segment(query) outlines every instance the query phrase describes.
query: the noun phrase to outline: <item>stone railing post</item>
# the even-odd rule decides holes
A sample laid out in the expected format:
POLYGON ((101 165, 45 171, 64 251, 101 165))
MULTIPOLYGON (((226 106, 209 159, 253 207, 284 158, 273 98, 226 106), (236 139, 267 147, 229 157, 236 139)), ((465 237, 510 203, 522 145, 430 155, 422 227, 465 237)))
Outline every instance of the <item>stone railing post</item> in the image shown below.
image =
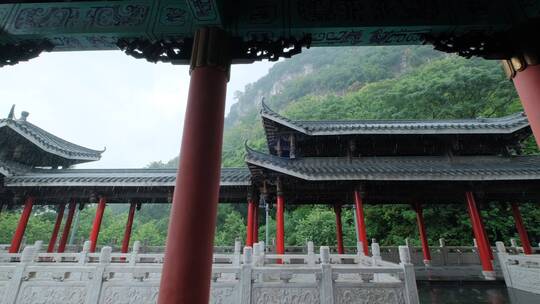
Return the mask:
POLYGON ((357 244, 357 255, 360 256, 365 256, 363 250, 363 243, 360 241, 358 241, 357 244))
MULTIPOLYGON (((477 258, 479 264, 481 260, 480 256, 480 252, 478 247, 478 243, 476 239, 477 238, 473 238, 473 242, 474 252, 477 258)), ((462 260, 461 256, 460 258, 460 262, 462 260)))
POLYGON ((111 262, 111 256, 112 248, 108 246, 104 246, 101 250, 99 260, 99 264, 95 268, 91 281, 89 282, 87 294, 86 304, 98 304, 102 287, 103 282, 109 279, 108 275, 104 277, 105 269, 111 262))
POLYGON ((137 261, 137 257, 140 251, 141 246, 141 242, 139 241, 134 241, 131 254, 129 260, 129 265, 134 266, 136 265, 137 261))
POLYGON ((380 260, 381 260, 381 256, 380 247, 378 243, 374 242, 373 241, 371 245, 372 255, 372 266, 376 266, 378 265, 380 260))
POLYGON ((321 303, 334 304, 333 286, 333 279, 332 268, 330 262, 330 250, 328 246, 320 246, 321 272, 321 286, 320 295, 321 303))
POLYGON ((512 247, 516 254, 519 254, 520 252, 518 244, 516 239, 514 238, 510 238, 510 247, 512 247))
POLYGON ((88 254, 90 250, 91 245, 91 241, 85 241, 83 245, 82 251, 79 254, 79 259, 78 263, 82 265, 86 264, 88 258, 88 254))
POLYGON ((265 257, 266 253, 265 248, 265 243, 264 241, 260 241, 259 244, 259 260, 257 264, 257 266, 264 266, 265 262, 265 257))
POLYGON ((408 247, 411 260, 411 263, 414 264, 414 260, 415 262, 417 259, 417 252, 411 242, 410 238, 408 237, 406 237, 405 240, 405 246, 408 247))
POLYGON ((307 244, 307 264, 311 266, 315 265, 316 263, 316 259, 314 251, 314 244, 312 241, 308 241, 307 244))
POLYGON ((418 304, 419 302, 417 287, 415 277, 414 266, 411 262, 410 252, 408 246, 399 246, 399 250, 400 264, 402 266, 404 273, 404 283, 406 291, 407 297, 407 304, 418 304))
POLYGON ((25 277, 25 271, 27 265, 32 263, 35 257, 35 248, 32 246, 25 246, 21 254, 20 261, 17 265, 6 287, 6 292, 4 295, 4 303, 9 304, 16 304, 21 285, 23 280, 27 280, 27 277, 25 277))
POLYGON ((40 253, 43 245, 43 241, 42 240, 36 240, 33 246, 34 250, 34 252, 33 261, 37 261, 39 253, 40 253))
POLYGON ((510 241, 511 247, 515 247, 516 249, 518 247, 517 240, 514 238, 510 238, 510 241))
POLYGON ((251 304, 251 295, 252 277, 253 255, 253 249, 250 247, 244 247, 243 258, 243 263, 240 267, 240 299, 239 304, 251 304))
POLYGON ((448 250, 445 245, 445 240, 444 238, 440 238, 439 241, 440 253, 440 257, 442 266, 443 266, 447 265, 448 257, 448 250))
POLYGON ((261 252, 262 250, 260 246, 260 243, 254 243, 253 246, 252 256, 253 262, 251 263, 255 266, 257 266, 260 264, 261 252))
POLYGON ((234 245, 233 261, 232 262, 233 266, 240 266, 241 262, 241 241, 238 239, 236 239, 234 245))
POLYGON ((507 261, 508 255, 506 248, 503 242, 497 240, 496 244, 498 261, 501 268, 505 282, 507 287, 511 287, 513 286, 511 277, 509 272, 508 265, 507 261))

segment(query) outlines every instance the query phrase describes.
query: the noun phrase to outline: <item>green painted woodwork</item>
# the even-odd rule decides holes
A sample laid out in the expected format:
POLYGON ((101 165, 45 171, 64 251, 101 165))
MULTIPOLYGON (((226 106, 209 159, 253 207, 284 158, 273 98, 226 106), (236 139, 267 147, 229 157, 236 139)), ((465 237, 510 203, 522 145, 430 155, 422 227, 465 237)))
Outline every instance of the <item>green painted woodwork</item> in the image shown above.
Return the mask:
POLYGON ((426 36, 457 35, 480 33, 479 37, 505 32, 540 16, 540 1, 530 0, 507 1, 503 0, 337 0, 293 0, 289 1, 275 0, 240 0, 234 1, 214 0, 135 0, 131 1, 86 1, 25 3, 0 5, 0 45, 13 44, 23 41, 46 40, 52 43, 54 51, 75 50, 95 50, 116 49, 118 39, 136 39, 149 42, 162 41, 181 41, 192 39, 194 31, 201 26, 217 26, 225 29, 234 37, 244 41, 276 41, 293 38, 298 40, 307 36, 311 37, 311 46, 422 44, 426 36))

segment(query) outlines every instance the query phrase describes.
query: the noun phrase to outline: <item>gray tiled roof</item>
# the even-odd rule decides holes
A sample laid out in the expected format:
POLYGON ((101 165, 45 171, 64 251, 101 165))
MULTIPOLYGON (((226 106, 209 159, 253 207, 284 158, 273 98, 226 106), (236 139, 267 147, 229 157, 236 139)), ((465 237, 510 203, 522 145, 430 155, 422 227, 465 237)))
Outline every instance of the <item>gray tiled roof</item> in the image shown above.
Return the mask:
MULTIPOLYGON (((64 186, 105 187, 147 187, 174 186, 176 178, 177 169, 65 169, 61 170, 34 170, 25 174, 8 177, 6 177, 4 182, 6 187, 53 187, 64 186)), ((251 186, 250 175, 248 168, 222 168, 221 173, 221 186, 251 186)))
POLYGON ((77 145, 60 138, 38 127, 27 121, 7 118, 9 119, 0 119, 0 128, 9 128, 22 136, 46 152, 51 153, 64 158, 77 161, 78 163, 82 162, 99 160, 103 151, 94 150, 77 145))
POLYGON ((497 118, 458 119, 444 120, 359 120, 312 121, 292 120, 282 116, 273 111, 263 102, 262 105, 261 116, 265 119, 298 131, 307 135, 346 135, 369 134, 508 134, 529 126, 527 118, 522 112, 503 117, 497 118))
POLYGON ((27 172, 31 170, 31 168, 22 164, 0 158, 0 175, 9 176, 26 173, 27 172))
POLYGON ((384 157, 340 158, 331 157, 319 158, 303 158, 295 159, 283 158, 258 152, 248 149, 245 160, 251 168, 256 167, 263 168, 302 179, 316 181, 339 180, 372 180, 407 181, 411 180, 452 181, 480 181, 503 180, 540 180, 540 156, 501 157, 497 156, 462 156, 449 158, 444 156, 384 157))

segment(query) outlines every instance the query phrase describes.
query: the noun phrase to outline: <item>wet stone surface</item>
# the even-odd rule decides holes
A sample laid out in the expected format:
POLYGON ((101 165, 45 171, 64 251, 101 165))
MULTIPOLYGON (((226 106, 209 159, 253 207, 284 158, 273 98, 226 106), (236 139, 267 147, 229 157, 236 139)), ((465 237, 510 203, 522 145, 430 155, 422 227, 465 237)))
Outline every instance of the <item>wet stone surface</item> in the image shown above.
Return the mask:
POLYGON ((449 304, 454 303, 467 304, 469 303, 480 304, 484 303, 489 304, 501 304, 505 303, 518 304, 525 304, 540 303, 540 295, 529 293, 514 289, 508 288, 501 282, 480 283, 474 282, 453 282, 432 284, 420 282, 418 286, 419 295, 420 299, 420 303, 425 304, 431 303, 438 304, 449 304))

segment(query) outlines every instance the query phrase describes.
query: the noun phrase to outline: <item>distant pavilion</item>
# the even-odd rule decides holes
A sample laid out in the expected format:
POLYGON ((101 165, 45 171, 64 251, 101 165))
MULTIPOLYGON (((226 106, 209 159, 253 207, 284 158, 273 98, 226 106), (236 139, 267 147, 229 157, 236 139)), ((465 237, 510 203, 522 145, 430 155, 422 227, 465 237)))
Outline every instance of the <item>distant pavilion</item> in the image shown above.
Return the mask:
MULTIPOLYGON (((248 203, 246 246, 257 242, 258 201, 276 203, 276 253, 284 253, 284 219, 285 205, 326 204, 334 207, 336 215, 336 240, 338 253, 344 253, 340 212, 343 205, 354 203, 358 235, 366 255, 369 251, 362 204, 410 204, 416 212, 425 263, 429 265, 431 259, 422 214, 422 203, 465 204, 471 218, 485 276, 493 279, 492 253, 476 201, 510 203, 525 253, 532 253, 517 203, 540 201, 540 156, 521 156, 521 143, 532 134, 527 118, 522 112, 499 118, 456 119, 452 120, 365 120, 343 121, 297 121, 281 116, 262 103, 261 115, 268 145, 268 153, 256 151, 246 146, 246 168, 222 168, 220 179, 219 203, 248 203)), ((90 237, 92 252, 96 249, 105 204, 126 203, 131 204, 121 251, 127 253, 135 211, 146 203, 171 203, 177 174, 177 169, 72 169, 72 165, 99 160, 104 151, 90 149, 71 143, 51 134, 29 122, 27 111, 17 119, 12 110, 7 119, 0 119, 0 201, 3 206, 25 205, 9 251, 18 253, 33 204, 58 205, 58 216, 48 248, 49 252, 64 252, 77 204, 81 210, 85 203, 99 203, 90 237), (66 226, 56 247, 58 233, 67 206, 66 226)))

